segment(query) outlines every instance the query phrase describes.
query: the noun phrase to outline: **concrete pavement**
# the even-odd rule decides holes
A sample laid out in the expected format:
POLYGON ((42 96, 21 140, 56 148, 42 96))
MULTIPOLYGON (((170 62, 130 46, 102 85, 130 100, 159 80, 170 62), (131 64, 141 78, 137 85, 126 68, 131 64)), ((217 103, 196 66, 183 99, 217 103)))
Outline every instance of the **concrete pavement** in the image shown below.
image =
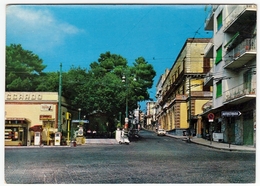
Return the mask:
MULTIPOLYGON (((239 145, 235 145, 226 143, 211 141, 207 140, 203 138, 200 138, 194 137, 189 141, 192 143, 198 144, 200 145, 207 146, 213 148, 222 150, 237 151, 248 151, 255 152, 256 150, 256 149, 253 145, 251 146, 239 145)), ((166 134, 166 136, 167 136, 179 139, 186 140, 184 141, 188 140, 187 137, 188 136, 177 136, 169 134, 166 134)))
POLYGON ((119 144, 116 139, 109 139, 111 138, 107 139, 106 138, 104 139, 93 138, 89 139, 87 138, 85 142, 85 144, 119 144))

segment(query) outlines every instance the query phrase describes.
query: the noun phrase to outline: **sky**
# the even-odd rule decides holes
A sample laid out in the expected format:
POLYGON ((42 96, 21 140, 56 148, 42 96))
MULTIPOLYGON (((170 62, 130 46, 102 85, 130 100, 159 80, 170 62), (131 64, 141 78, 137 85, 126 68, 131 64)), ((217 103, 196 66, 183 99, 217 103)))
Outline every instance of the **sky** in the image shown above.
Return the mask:
POLYGON ((39 56, 47 66, 44 71, 59 71, 62 62, 62 71, 67 71, 73 66, 85 68, 89 69, 89 64, 98 60, 100 54, 110 51, 110 53, 120 55, 128 60, 130 67, 138 57, 144 57, 147 62, 153 65, 157 75, 154 79, 154 84, 153 89, 149 90, 151 98, 155 98, 156 91, 155 87, 161 75, 165 72, 166 68, 171 68, 176 58, 184 44, 187 38, 211 38, 213 33, 204 31, 204 23, 209 11, 208 7, 205 11, 205 5, 189 5, 169 4, 151 5, 147 4, 137 5, 118 4, 114 5, 97 4, 79 5, 74 4, 66 5, 23 5, 9 5, 6 9, 6 45, 15 44, 21 44, 24 49, 31 51, 39 56))

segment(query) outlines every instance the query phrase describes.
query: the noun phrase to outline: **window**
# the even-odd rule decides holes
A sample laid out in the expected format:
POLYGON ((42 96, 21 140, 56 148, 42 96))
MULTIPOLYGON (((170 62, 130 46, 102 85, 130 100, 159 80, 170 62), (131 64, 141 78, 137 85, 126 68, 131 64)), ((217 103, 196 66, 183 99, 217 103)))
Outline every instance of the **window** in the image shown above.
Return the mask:
POLYGON ((216 83, 216 96, 217 98, 221 96, 222 96, 222 81, 220 81, 216 83))
POLYGON ((217 30, 221 30, 219 29, 221 28, 223 24, 222 17, 222 12, 218 15, 217 20, 217 30))
POLYGON ((216 54, 215 64, 218 64, 221 60, 222 62, 222 46, 221 46, 217 49, 216 54))

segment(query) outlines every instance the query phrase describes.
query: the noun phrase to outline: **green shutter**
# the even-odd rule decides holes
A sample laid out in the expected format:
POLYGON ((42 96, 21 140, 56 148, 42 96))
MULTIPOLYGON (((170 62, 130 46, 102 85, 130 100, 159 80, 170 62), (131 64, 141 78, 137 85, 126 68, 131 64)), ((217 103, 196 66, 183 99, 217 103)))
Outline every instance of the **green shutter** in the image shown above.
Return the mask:
POLYGON ((215 64, 218 64, 222 59, 222 46, 216 51, 216 55, 215 64))
POLYGON ((223 24, 222 19, 222 11, 217 18, 217 30, 221 30, 219 29, 221 28, 223 24))
POLYGON ((222 81, 219 81, 216 85, 217 90, 216 91, 216 96, 217 98, 221 96, 222 96, 222 81))

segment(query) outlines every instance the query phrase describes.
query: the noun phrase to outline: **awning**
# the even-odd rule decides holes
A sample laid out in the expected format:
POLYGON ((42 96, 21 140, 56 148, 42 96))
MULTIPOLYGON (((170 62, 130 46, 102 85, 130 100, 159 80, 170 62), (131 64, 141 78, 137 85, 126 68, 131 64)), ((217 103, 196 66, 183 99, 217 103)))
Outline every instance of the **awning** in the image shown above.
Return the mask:
POLYGON ((29 131, 38 132, 42 132, 43 130, 42 125, 35 125, 31 127, 30 126, 29 131))
POLYGON ((7 117, 9 118, 5 118, 5 120, 12 121, 24 121, 28 122, 29 120, 27 118, 13 117, 7 117))
POLYGON ((239 35, 239 32, 237 32, 227 43, 224 47, 225 48, 231 46, 239 35))

